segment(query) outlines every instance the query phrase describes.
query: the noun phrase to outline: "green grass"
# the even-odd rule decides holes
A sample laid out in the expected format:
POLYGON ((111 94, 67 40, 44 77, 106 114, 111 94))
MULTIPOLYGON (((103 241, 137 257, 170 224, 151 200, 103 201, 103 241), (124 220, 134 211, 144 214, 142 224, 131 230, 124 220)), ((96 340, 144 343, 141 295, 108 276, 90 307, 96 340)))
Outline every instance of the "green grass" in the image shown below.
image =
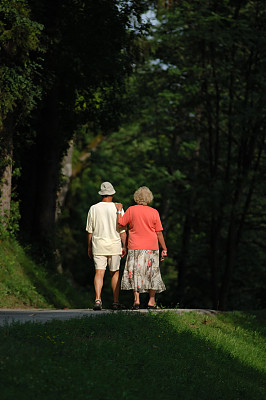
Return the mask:
POLYGON ((93 292, 89 293, 73 287, 62 275, 56 273, 52 274, 47 272, 43 266, 35 264, 25 252, 18 242, 13 239, 0 240, 0 308, 87 308, 92 306, 92 302, 93 292))
POLYGON ((51 399, 70 400, 148 399, 215 400, 262 400, 266 399, 265 380, 266 376, 265 353, 265 312, 254 314, 232 313, 209 316, 190 313, 179 315, 172 312, 158 313, 152 312, 148 314, 121 313, 76 319, 62 322, 56 321, 44 324, 27 323, 23 325, 17 323, 0 328, 0 367, 1 399, 30 399, 47 400, 51 399))

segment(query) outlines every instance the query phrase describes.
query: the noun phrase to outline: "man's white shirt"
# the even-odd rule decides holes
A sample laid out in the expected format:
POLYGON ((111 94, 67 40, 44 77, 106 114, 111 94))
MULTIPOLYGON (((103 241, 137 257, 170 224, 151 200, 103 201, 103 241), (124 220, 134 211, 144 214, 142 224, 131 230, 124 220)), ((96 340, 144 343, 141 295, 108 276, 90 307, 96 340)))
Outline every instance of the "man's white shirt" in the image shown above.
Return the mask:
MULTIPOLYGON (((92 249, 93 255, 116 255, 122 253, 122 248, 120 234, 126 230, 118 230, 117 225, 117 210, 115 204, 112 202, 100 202, 90 207, 88 214, 87 219, 86 231, 92 234, 92 249)), ((125 213, 122 209, 122 215, 125 213)))

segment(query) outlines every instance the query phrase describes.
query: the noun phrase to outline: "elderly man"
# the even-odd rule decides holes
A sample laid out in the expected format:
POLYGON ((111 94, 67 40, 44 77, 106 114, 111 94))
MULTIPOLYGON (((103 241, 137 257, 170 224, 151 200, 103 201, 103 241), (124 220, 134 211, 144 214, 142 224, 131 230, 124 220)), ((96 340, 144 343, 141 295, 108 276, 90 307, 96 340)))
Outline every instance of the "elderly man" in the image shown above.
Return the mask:
POLYGON ((111 277, 111 284, 114 302, 111 309, 117 310, 123 308, 119 301, 119 285, 120 287, 119 277, 120 259, 126 255, 126 234, 125 230, 119 231, 117 227, 117 213, 123 214, 124 210, 118 212, 112 197, 116 192, 110 182, 103 182, 99 192, 102 198, 100 202, 90 207, 87 219, 86 231, 88 232, 88 256, 94 260, 95 268, 95 274, 94 283, 96 299, 93 309, 98 310, 102 309, 101 293, 103 285, 103 281, 107 264, 109 268, 111 277))

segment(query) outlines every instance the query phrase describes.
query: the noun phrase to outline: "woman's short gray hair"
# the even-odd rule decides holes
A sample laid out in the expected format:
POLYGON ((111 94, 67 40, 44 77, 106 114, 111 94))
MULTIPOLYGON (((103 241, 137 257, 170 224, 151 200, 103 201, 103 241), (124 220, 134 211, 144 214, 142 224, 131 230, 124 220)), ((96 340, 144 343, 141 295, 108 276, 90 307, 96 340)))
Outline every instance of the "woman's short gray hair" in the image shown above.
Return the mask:
POLYGON ((134 201, 138 204, 142 205, 146 205, 153 201, 153 195, 149 188, 145 186, 143 186, 136 190, 136 191, 134 194, 134 201))

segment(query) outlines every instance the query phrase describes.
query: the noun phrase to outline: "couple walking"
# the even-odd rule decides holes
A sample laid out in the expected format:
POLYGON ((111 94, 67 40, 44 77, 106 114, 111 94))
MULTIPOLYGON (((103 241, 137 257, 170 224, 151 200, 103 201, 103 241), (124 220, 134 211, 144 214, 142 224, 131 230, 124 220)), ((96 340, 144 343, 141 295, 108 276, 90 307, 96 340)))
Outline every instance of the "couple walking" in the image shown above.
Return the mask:
POLYGON ((121 290, 133 290, 134 300, 132 309, 140 309, 140 293, 149 292, 148 308, 154 309, 159 308, 156 304, 155 294, 165 290, 165 286, 162 280, 159 267, 159 243, 162 249, 160 258, 162 262, 167 255, 167 250, 162 231, 163 229, 158 211, 148 205, 153 199, 152 192, 145 186, 139 188, 134 194, 136 205, 129 207, 125 213, 122 204, 113 202, 113 197, 116 192, 110 182, 103 182, 99 192, 102 198, 100 202, 94 205, 89 209, 86 229, 88 233, 88 256, 94 260, 95 268, 94 284, 96 297, 94 306, 94 310, 102 310, 101 294, 106 267, 108 265, 111 276, 111 284, 114 300, 112 308, 116 310, 123 308, 119 301, 119 291, 120 287, 119 274, 120 261, 127 253, 127 258, 121 284, 121 290), (129 231, 128 242, 125 228, 128 224, 129 231))

